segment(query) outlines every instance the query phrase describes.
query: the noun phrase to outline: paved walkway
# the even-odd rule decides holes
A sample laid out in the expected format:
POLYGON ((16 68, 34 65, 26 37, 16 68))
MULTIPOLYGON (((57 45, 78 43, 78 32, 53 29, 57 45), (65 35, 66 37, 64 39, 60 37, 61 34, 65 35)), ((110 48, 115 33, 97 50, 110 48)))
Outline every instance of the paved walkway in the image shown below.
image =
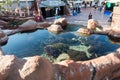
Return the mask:
POLYGON ((100 24, 100 25, 104 26, 108 26, 109 25, 108 21, 109 17, 110 16, 104 15, 104 13, 94 9, 95 8, 82 8, 81 11, 81 13, 76 16, 69 16, 67 17, 68 21, 69 22, 79 24, 87 25, 88 20, 88 16, 90 12, 92 13, 93 17, 93 19, 97 20, 100 24))
MULTIPOLYGON (((109 16, 105 15, 104 14, 104 13, 94 9, 95 8, 82 8, 81 11, 82 12, 76 15, 77 16, 72 16, 72 13, 71 16, 63 16, 66 17, 69 23, 79 24, 84 25, 86 26, 88 21, 88 16, 90 12, 91 12, 93 16, 92 15, 93 19, 94 19, 98 21, 100 25, 104 26, 102 27, 107 26, 108 27, 110 23, 108 22, 109 16)), ((54 16, 53 18, 49 18, 46 20, 50 21, 53 21, 54 20, 54 16)))

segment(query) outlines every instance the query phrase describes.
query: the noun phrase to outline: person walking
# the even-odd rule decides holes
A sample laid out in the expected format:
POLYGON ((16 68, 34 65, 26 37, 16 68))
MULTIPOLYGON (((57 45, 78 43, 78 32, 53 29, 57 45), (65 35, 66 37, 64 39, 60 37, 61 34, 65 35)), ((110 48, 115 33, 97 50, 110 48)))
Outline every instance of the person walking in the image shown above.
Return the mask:
POLYGON ((113 13, 111 12, 108 22, 112 22, 112 19, 113 13))
POLYGON ((88 20, 93 18, 92 17, 91 11, 88 16, 88 20))

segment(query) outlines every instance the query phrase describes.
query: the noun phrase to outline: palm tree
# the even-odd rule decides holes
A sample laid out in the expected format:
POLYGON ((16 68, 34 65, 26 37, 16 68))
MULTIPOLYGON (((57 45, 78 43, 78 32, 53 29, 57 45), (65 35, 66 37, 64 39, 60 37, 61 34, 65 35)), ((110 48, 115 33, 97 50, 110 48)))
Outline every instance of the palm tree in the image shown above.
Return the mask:
POLYGON ((43 22, 44 20, 41 9, 40 10, 40 5, 38 4, 40 4, 42 0, 35 0, 37 7, 37 12, 39 17, 40 15, 43 22))
POLYGON ((35 0, 36 5, 36 9, 39 16, 41 15, 41 11, 39 6, 40 0, 35 0))

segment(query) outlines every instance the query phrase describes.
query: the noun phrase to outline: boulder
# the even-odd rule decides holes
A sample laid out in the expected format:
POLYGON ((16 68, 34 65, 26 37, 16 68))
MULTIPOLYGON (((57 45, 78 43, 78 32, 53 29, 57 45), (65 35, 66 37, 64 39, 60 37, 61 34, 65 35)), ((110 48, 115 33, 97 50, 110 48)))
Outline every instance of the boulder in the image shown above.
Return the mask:
POLYGON ((76 62, 72 60, 67 60, 57 63, 53 64, 53 65, 47 60, 46 59, 39 56, 28 57, 21 59, 18 58, 12 55, 0 55, 0 80, 119 80, 120 78, 120 48, 115 52, 111 53, 105 56, 102 56, 98 58, 86 61, 78 61, 76 62))
POLYGON ((8 26, 8 22, 6 22, 2 20, 0 20, 0 24, 1 28, 6 28, 8 26))
POLYGON ((2 25, 0 25, 0 28, 3 29, 5 27, 2 25))
POLYGON ((5 32, 8 36, 21 32, 19 29, 14 29, 16 30, 11 30, 7 32, 5 32))
MULTIPOLYGON (((19 65, 19 63, 17 59, 15 56, 0 56, 0 80, 15 80, 15 79, 13 79, 13 78, 16 78, 17 80, 20 80, 17 76, 19 76, 18 71, 17 71, 18 69, 17 69, 18 66, 17 65, 13 65, 15 63, 15 61, 18 62, 19 65), (14 69, 15 67, 14 66, 16 66, 16 69, 14 69), (14 71, 16 71, 16 73, 14 71), (17 70, 16 70, 17 69, 17 70), (14 76, 14 77, 13 76, 14 76), (13 78, 12 78, 13 77, 13 78)), ((23 80, 21 79, 21 80, 23 80)))
POLYGON ((33 20, 29 20, 27 21, 21 25, 20 24, 18 29, 21 31, 28 31, 35 30, 37 26, 37 22, 33 20))
POLYGON ((85 28, 81 28, 77 30, 77 33, 82 34, 89 34, 87 35, 91 34, 89 29, 85 28))
POLYGON ((86 61, 79 61, 75 62, 72 60, 68 60, 64 61, 54 64, 53 65, 54 71, 56 75, 55 78, 55 80, 59 80, 59 77, 62 80, 119 80, 120 78, 120 74, 119 76, 120 72, 120 50, 119 48, 116 52, 109 54, 105 56, 102 56, 98 58, 86 61))
POLYGON ((63 29, 65 29, 67 25, 67 19, 65 18, 58 18, 60 19, 56 19, 53 24, 61 25, 63 29))
POLYGON ((44 22, 40 22, 36 25, 38 26, 36 27, 41 29, 42 28, 46 28, 50 26, 51 24, 52 23, 44 22))
POLYGON ((2 30, 1 28, 0 31, 0 38, 4 37, 5 35, 5 34, 2 30))
POLYGON ((24 64, 20 70, 20 74, 23 80, 53 80, 53 75, 52 64, 47 60, 46 59, 39 56, 36 56, 32 57, 24 58, 26 62, 24 64))
POLYGON ((3 51, 0 47, 0 56, 2 56, 3 55, 3 51))
POLYGON ((1 45, 5 44, 8 40, 8 38, 7 34, 5 34, 0 28, 0 45, 1 45))
POLYGON ((114 26, 110 29, 115 33, 116 33, 120 34, 120 26, 114 26))
POLYGON ((63 30, 61 26, 60 25, 52 24, 51 26, 47 28, 49 30, 47 31, 54 32, 62 32, 63 30))
POLYGON ((94 20, 95 19, 92 19, 88 20, 87 28, 90 29, 94 30, 97 29, 95 28, 99 26, 99 25, 98 21, 94 20))
POLYGON ((54 80, 53 78, 53 74, 52 67, 51 63, 47 60, 43 58, 38 56, 30 57, 22 59, 18 59, 17 57, 11 55, 8 55, 4 56, 0 56, 0 80, 54 80))

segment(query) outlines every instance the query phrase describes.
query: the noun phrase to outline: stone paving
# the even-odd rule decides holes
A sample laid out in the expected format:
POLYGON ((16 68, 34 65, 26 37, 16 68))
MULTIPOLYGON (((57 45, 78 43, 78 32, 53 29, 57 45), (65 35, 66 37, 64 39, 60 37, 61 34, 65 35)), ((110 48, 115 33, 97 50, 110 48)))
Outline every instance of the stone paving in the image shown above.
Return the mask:
POLYGON ((103 11, 101 12, 97 10, 96 10, 93 8, 82 8, 81 11, 81 13, 75 16, 69 16, 67 17, 68 21, 68 22, 73 23, 85 25, 87 25, 88 17, 88 16, 91 11, 93 19, 97 20, 98 21, 100 25, 105 26, 111 26, 109 24, 111 23, 108 22, 109 16, 108 15, 104 15, 103 11))
MULTIPOLYGON (((88 21, 88 16, 91 11, 93 19, 97 20, 101 26, 105 27, 109 27, 110 25, 109 21, 108 23, 109 16, 108 15, 104 15, 103 11, 101 11, 101 12, 96 9, 96 10, 93 8, 81 8, 81 13, 80 13, 75 16, 72 15, 72 12, 70 16, 64 16, 62 17, 66 17, 69 23, 80 24, 86 26, 88 21)), ((54 17, 50 18, 48 18, 47 21, 53 21, 54 19, 54 17)))

